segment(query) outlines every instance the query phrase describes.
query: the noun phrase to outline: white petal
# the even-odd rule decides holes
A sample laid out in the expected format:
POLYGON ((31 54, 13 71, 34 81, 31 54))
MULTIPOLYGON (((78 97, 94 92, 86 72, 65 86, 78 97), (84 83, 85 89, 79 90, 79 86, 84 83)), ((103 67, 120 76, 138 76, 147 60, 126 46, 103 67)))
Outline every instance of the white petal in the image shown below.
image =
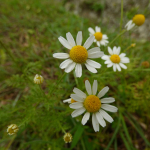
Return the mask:
POLYGON ((67 103, 65 102, 71 103, 71 98, 68 99, 64 100, 63 99, 63 103, 67 103))
POLYGON ((83 117, 82 120, 82 124, 85 125, 89 119, 90 117, 90 113, 88 112, 86 112, 83 117))
POLYGON ((124 69, 127 69, 127 66, 121 63, 118 64, 124 69))
POLYGON ((60 68, 63 69, 67 67, 69 67, 67 66, 73 62, 71 59, 68 59, 64 61, 60 64, 60 68))
POLYGON ((103 34, 103 39, 106 39, 104 40, 108 39, 107 35, 105 34, 103 34))
POLYGON ((105 55, 101 57, 103 58, 101 59, 106 60, 110 60, 110 56, 106 55, 105 55))
POLYGON ((88 30, 91 34, 95 34, 95 31, 90 27, 89 26, 88 30))
POLYGON ((110 60, 106 60, 104 64, 111 64, 113 62, 110 60))
POLYGON ((109 98, 103 98, 101 99, 101 103, 111 103, 115 101, 116 100, 112 97, 107 97, 109 98))
POLYGON ((125 57, 127 55, 124 53, 122 53, 118 56, 121 58, 125 57))
POLYGON ((79 89, 78 88, 74 88, 73 91, 73 92, 83 98, 86 98, 88 96, 86 94, 79 89))
POLYGON ((83 46, 84 47, 87 49, 91 46, 95 38, 95 36, 91 35, 86 41, 83 46))
POLYGON ((99 58, 103 56, 105 54, 101 51, 98 52, 89 54, 88 53, 88 58, 99 58))
POLYGON ((106 87, 105 87, 99 92, 97 96, 100 98, 102 97, 108 92, 109 88, 107 85, 106 87))
POLYGON ((58 38, 58 39, 63 46, 69 49, 73 48, 72 47, 68 42, 66 39, 61 36, 58 38))
POLYGON ((75 102, 69 105, 69 107, 73 109, 78 109, 83 107, 83 103, 79 102, 75 102))
POLYGON ((86 109, 83 107, 78 109, 77 109, 73 111, 71 115, 72 115, 73 118, 78 116, 84 113, 86 109))
POLYGON ((76 44, 73 37, 69 31, 67 34, 66 32, 66 36, 69 43, 73 48, 76 44))
POLYGON ((118 69, 118 71, 121 71, 121 67, 117 64, 116 65, 116 69, 118 69))
POLYGON ((107 65, 108 68, 113 66, 113 63, 111 63, 107 65))
POLYGON ((130 61, 128 57, 125 57, 121 58, 121 63, 129 63, 130 61))
POLYGON ((108 42, 108 41, 102 39, 100 42, 100 45, 102 45, 106 46, 108 42))
POLYGON ((71 62, 73 63, 69 64, 67 68, 65 68, 65 72, 68 73, 72 71, 75 67, 76 63, 75 62, 71 62))
POLYGON ((55 58, 61 59, 65 59, 69 58, 69 54, 67 53, 54 53, 53 56, 55 58))
POLYGON ((111 123, 114 121, 112 117, 106 112, 104 110, 100 109, 100 113, 104 119, 111 123))
POLYGON ((105 127, 106 125, 106 123, 103 118, 101 114, 99 113, 101 112, 96 112, 96 117, 99 123, 102 127, 105 127))
POLYGON ((82 31, 79 31, 77 35, 76 40, 77 45, 81 45, 82 43, 82 31))
POLYGON ((132 24, 128 27, 128 30, 130 30, 136 25, 134 23, 132 24))
POLYGON ((116 64, 113 64, 113 69, 115 73, 116 71, 116 64))
POLYGON ((77 77, 81 77, 82 75, 82 68, 81 64, 76 64, 75 70, 76 76, 77 77))
POLYGON ((95 48, 90 48, 92 49, 88 50, 88 54, 97 53, 95 52, 100 52, 100 48, 98 47, 93 47, 95 48))
POLYGON ((100 42, 99 41, 95 42, 98 44, 96 45, 100 47, 100 42))
POLYGON ((101 32, 101 28, 97 26, 95 28, 96 32, 101 32))
POLYGON ((88 59, 87 58, 86 63, 92 67, 97 68, 101 68, 101 64, 98 63, 92 60, 88 59))
POLYGON ((89 95, 92 95, 91 85, 89 81, 87 79, 85 82, 85 86, 86 90, 89 95))
POLYGON ((84 98, 83 97, 79 97, 81 96, 76 94, 71 94, 70 97, 74 100, 79 102, 83 102, 84 100, 84 98))
POLYGON ((121 48, 119 46, 116 51, 116 54, 119 55, 120 53, 121 48))
POLYGON ((108 46, 108 51, 110 55, 113 55, 113 52, 111 48, 109 47, 108 46))
POLYGON ((103 45, 105 45, 110 42, 107 40, 102 39, 102 42, 106 43, 103 45))
POLYGON ((99 131, 99 124, 97 120, 96 116, 93 112, 92 117, 92 122, 94 131, 97 132, 99 131))
POLYGON ((135 25, 132 21, 131 19, 125 26, 125 27, 127 30, 131 30, 135 25))
POLYGON ((117 112, 118 108, 114 106, 107 104, 102 104, 101 107, 103 109, 110 112, 117 112))
POLYGON ((86 63, 85 64, 86 68, 91 72, 93 73, 97 73, 97 70, 86 63))
POLYGON ((97 80, 94 80, 92 88, 93 94, 94 95, 96 95, 97 91, 97 89, 98 85, 97 80))
POLYGON ((113 48, 113 54, 116 54, 117 48, 115 45, 113 48))
POLYGON ((126 28, 127 26, 132 24, 132 20, 130 20, 130 22, 129 20, 125 26, 126 28))

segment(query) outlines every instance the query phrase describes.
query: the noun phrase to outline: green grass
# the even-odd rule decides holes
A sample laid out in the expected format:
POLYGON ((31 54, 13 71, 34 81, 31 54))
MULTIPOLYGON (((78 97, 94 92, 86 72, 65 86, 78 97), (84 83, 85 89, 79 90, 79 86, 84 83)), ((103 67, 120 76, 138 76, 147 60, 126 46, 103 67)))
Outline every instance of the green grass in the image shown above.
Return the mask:
MULTIPOLYGON (((89 37, 88 27, 94 27, 97 25, 101 25, 102 30, 108 35, 110 43, 119 33, 119 29, 114 26, 115 32, 110 32, 107 25, 97 22, 93 23, 90 19, 81 17, 65 10, 63 3, 45 0, 41 1, 31 0, 32 1, 6 0, 0 3, 1 7, 0 12, 0 40, 3 44, 0 44, 0 121, 0 150, 49 150, 48 148, 56 150, 95 150, 99 149, 112 150, 135 150, 138 144, 139 149, 146 150, 150 148, 149 124, 150 120, 149 102, 150 98, 150 68, 146 68, 141 65, 143 61, 149 61, 150 55, 150 45, 149 41, 142 41, 132 38, 130 33, 124 34, 114 41, 110 46, 121 46, 122 51, 124 51, 130 59, 127 70, 123 70, 120 72, 113 72, 112 68, 107 68, 102 59, 94 59, 98 62, 102 64, 102 68, 98 70, 98 74, 92 74, 83 67, 83 76, 76 81, 72 72, 64 76, 58 85, 59 80, 64 72, 58 67, 62 61, 52 57, 52 54, 58 52, 66 52, 66 50, 59 42, 57 37, 61 36, 65 37, 66 32, 71 32, 75 38, 78 31, 83 31, 83 43, 89 37), (84 81, 88 78, 91 84, 94 80, 98 80, 98 89, 100 90, 105 86, 109 86, 110 90, 106 96, 113 97, 117 100, 112 104, 118 107, 118 113, 111 114, 115 121, 111 124, 109 122, 105 128, 100 127, 100 132, 95 133, 92 126, 91 118, 85 126, 81 125, 82 116, 73 119, 70 115, 73 110, 68 107, 68 104, 64 104, 62 100, 67 99, 73 92, 73 88, 77 87, 85 92, 84 81), (15 123, 20 126, 17 135, 9 136, 6 131, 8 125, 15 123), (41 87, 33 83, 34 74, 41 74, 45 80, 41 87), (63 140, 64 130, 73 134, 73 140, 71 144, 65 144, 63 140), (132 43, 136 43, 136 47, 126 50, 132 43)), ((127 16, 134 15, 137 11, 136 7, 133 11, 126 12, 127 16)), ((97 3, 91 7, 95 10, 102 8, 97 3)), ((107 55, 107 47, 100 47, 103 52, 107 55)), ((147 15, 147 7, 143 11, 147 15)), ((136 31, 132 32, 137 35, 136 31)), ((104 7, 101 11, 105 11, 104 7)), ((92 46, 96 46, 94 43, 92 46)))

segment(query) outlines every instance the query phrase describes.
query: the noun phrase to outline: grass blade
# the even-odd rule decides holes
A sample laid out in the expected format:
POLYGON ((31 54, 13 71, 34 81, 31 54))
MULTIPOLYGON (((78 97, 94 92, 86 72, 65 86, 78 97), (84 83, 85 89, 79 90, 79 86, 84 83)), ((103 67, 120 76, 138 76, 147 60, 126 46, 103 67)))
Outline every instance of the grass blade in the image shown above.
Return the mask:
POLYGON ((121 115, 120 113, 117 126, 115 131, 108 145, 105 149, 105 150, 109 150, 109 149, 115 138, 118 132, 120 127, 121 115))
POLYGON ((130 146, 129 148, 130 143, 129 145, 128 143, 124 136, 122 132, 121 131, 120 135, 124 143, 126 148, 128 149, 126 150, 131 150, 130 146))
POLYGON ((141 137, 143 138, 144 141, 144 140, 147 146, 150 146, 150 142, 146 138, 142 130, 137 124, 137 123, 135 123, 135 120, 133 119, 133 117, 130 116, 127 116, 127 117, 130 120, 130 122, 137 131, 141 137), (130 117, 131 117, 131 118, 130 117), (134 121, 133 120, 134 120, 134 121))
POLYGON ((73 140, 71 145, 71 149, 73 149, 75 147, 83 133, 84 129, 84 127, 80 124, 76 125, 78 126, 76 132, 73 137, 73 140))

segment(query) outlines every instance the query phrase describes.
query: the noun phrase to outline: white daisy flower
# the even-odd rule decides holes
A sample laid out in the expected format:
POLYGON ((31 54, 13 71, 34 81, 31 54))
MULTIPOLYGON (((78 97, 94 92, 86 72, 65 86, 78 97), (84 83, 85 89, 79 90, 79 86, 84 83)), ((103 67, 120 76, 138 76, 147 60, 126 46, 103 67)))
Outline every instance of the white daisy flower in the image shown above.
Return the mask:
POLYGON ((106 46, 108 42, 109 43, 108 39, 107 41, 108 38, 106 34, 102 34, 101 29, 100 27, 96 26, 95 28, 95 32, 93 28, 89 27, 88 30, 90 33, 90 35, 94 35, 95 37, 94 42, 95 42, 98 44, 96 45, 100 47, 100 45, 102 45, 106 46))
POLYGON ((81 77, 82 75, 82 64, 85 64, 86 68, 91 72, 93 73, 97 73, 97 70, 94 68, 100 68, 101 66, 102 65, 92 60, 89 59, 92 58, 99 58, 105 54, 99 50, 101 49, 99 47, 95 47, 89 50, 87 49, 91 46, 92 42, 93 44, 94 36, 90 36, 86 41, 83 46, 81 46, 82 42, 82 33, 83 32, 79 31, 76 38, 76 43, 70 32, 66 33, 66 36, 67 40, 61 36, 58 38, 61 44, 65 47, 70 50, 69 54, 67 53, 54 53, 53 56, 54 58, 63 59, 67 59, 61 63, 60 66, 61 69, 65 69, 65 72, 68 73, 72 71, 75 68, 76 77, 81 77))
POLYGON ((120 55, 120 49, 122 48, 118 47, 118 49, 115 45, 113 48, 113 50, 109 47, 108 46, 108 51, 110 55, 105 55, 101 57, 103 58, 101 59, 106 60, 105 63, 106 65, 107 63, 107 67, 112 67, 113 65, 113 69, 116 73, 116 70, 121 71, 121 68, 126 69, 127 69, 127 66, 123 64, 125 63, 129 63, 130 61, 128 57, 124 57, 127 55, 125 53, 121 53, 120 55))
POLYGON ((97 80, 94 80, 92 88, 90 83, 87 79, 85 82, 85 84, 87 94, 83 92, 77 88, 74 88, 73 92, 76 94, 71 94, 71 98, 77 101, 69 105, 69 107, 75 109, 72 113, 72 117, 76 117, 84 113, 85 111, 85 113, 81 121, 84 126, 86 124, 90 117, 90 113, 92 113, 92 121, 93 127, 95 132, 99 131, 99 124, 103 127, 107 126, 106 125, 105 119, 106 120, 111 123, 113 122, 113 118, 105 111, 116 112, 117 112, 118 108, 107 103, 111 103, 115 101, 115 99, 111 97, 105 98, 101 98, 108 92, 109 88, 108 86, 104 87, 97 95, 97 86, 98 88, 97 80))
POLYGON ((141 14, 138 14, 134 16, 133 19, 128 22, 125 26, 125 27, 127 30, 131 30, 134 26, 142 26, 140 25, 144 24, 145 20, 145 16, 141 14))

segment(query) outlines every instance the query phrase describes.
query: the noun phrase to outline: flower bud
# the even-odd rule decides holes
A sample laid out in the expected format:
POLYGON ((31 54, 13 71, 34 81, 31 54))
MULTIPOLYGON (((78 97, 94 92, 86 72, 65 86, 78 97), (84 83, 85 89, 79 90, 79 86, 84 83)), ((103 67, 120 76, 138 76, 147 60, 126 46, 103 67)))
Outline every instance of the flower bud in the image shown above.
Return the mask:
POLYGON ((67 143, 71 143, 72 141, 72 135, 70 133, 66 133, 63 138, 66 144, 67 143))
POLYGON ((44 80, 44 78, 40 75, 36 74, 34 78, 34 83, 37 84, 42 84, 44 80))
POLYGON ((7 131, 9 135, 13 135, 17 133, 19 129, 17 125, 16 124, 12 124, 8 126, 7 131))

